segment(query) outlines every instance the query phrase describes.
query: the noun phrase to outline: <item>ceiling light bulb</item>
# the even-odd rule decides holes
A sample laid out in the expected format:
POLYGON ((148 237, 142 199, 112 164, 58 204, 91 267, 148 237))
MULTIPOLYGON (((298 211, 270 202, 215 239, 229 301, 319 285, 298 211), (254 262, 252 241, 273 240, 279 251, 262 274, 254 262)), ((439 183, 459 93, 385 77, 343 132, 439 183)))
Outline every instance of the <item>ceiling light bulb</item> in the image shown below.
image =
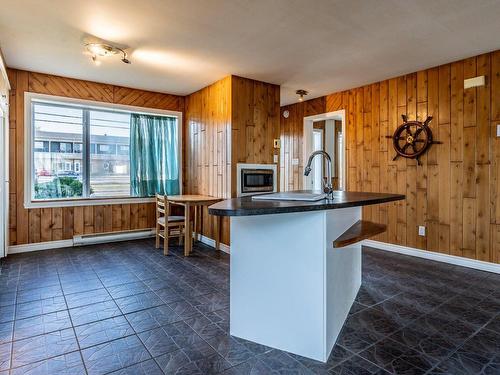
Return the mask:
POLYGON ((297 90, 296 89, 296 94, 300 96, 299 97, 298 101, 301 102, 304 100, 304 96, 308 94, 308 91, 301 89, 297 90))

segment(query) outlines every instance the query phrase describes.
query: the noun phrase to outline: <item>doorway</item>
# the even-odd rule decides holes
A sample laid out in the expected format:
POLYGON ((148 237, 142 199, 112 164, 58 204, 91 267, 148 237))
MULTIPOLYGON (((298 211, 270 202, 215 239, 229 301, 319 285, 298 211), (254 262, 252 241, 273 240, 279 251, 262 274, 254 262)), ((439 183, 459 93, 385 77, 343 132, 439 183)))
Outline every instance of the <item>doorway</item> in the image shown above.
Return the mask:
MULTIPOLYGON (((345 153, 345 111, 341 110, 312 116, 304 117, 304 140, 303 155, 304 165, 306 164, 310 154, 315 151, 322 150, 328 153, 332 160, 331 168, 332 184, 334 190, 345 190, 346 186, 345 153)), ((303 186, 307 190, 321 190, 322 186, 322 181, 326 180, 328 164, 322 158, 316 157, 312 166, 313 172, 308 176, 304 176, 303 186)))

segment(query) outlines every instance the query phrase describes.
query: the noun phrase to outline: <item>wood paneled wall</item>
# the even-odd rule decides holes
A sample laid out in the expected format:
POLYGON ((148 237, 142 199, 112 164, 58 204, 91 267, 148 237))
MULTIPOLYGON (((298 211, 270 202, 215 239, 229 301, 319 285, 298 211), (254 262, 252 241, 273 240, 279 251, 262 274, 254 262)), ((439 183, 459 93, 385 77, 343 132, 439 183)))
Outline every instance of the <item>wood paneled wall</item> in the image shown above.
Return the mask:
MULTIPOLYGON (((231 76, 225 78, 186 97, 186 152, 185 156, 186 172, 185 178, 186 184, 186 192, 190 194, 199 194, 215 196, 222 198, 230 198, 231 192, 231 76)), ((214 219, 208 215, 207 208, 204 208, 203 217, 201 222, 203 235, 214 239, 214 219)), ((223 220, 221 242, 229 244, 229 220, 223 220)))
MULTIPOLYGON (((186 188, 189 193, 210 195, 227 198, 236 196, 236 164, 240 162, 255 163, 272 163, 274 154, 273 139, 279 137, 279 86, 234 76, 229 76, 201 90, 186 97, 186 121, 187 125, 186 154, 186 188)), ((213 221, 204 209, 202 224, 202 233, 213 239, 213 221)), ((229 245, 229 221, 225 217, 222 224, 222 242, 229 245)))
POLYGON ((236 197, 236 163, 263 163, 268 164, 273 163, 273 156, 279 154, 279 149, 274 148, 274 139, 279 139, 280 91, 280 86, 235 76, 232 76, 232 118, 231 161, 232 165, 231 174, 231 196, 236 197))
POLYGON ((304 116, 343 109, 346 111, 347 189, 380 192, 392 192, 406 194, 406 201, 365 208, 364 217, 388 225, 388 231, 379 237, 381 241, 486 261, 500 263, 500 138, 496 137, 496 124, 500 124, 500 51, 489 53, 414 73, 282 108, 291 111, 287 120, 281 116, 281 135, 284 159, 282 174, 286 180, 285 189, 297 189, 302 187, 301 173, 303 166, 301 143, 304 116), (395 153, 390 139, 385 139, 402 123, 401 114, 407 114, 410 119, 424 120, 428 114, 434 117, 430 125, 435 135, 443 144, 433 146, 421 160, 423 165, 417 165, 416 160, 404 159, 392 160, 395 153), (486 86, 464 90, 463 79, 486 75, 486 86), (418 236, 418 225, 426 225, 427 237, 418 236), (299 165, 291 165, 291 158, 299 158, 299 165))
POLYGON ((10 244, 14 245, 64 239, 69 239, 78 234, 106 232, 134 229, 149 228, 154 227, 154 204, 133 204, 34 209, 25 210, 24 205, 24 93, 31 92, 104 102, 178 111, 184 111, 184 97, 140 90, 50 75, 9 69, 8 74, 12 89, 10 93, 10 211, 9 226, 10 244))

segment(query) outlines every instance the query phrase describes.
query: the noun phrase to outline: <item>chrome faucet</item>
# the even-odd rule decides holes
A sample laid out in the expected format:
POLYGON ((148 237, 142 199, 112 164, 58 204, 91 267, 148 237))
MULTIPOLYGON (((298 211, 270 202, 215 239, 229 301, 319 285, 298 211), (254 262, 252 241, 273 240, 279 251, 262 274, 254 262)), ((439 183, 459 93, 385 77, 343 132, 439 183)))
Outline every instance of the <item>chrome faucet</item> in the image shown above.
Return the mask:
POLYGON ((323 155, 323 156, 327 161, 327 179, 326 184, 323 178, 322 180, 323 190, 327 195, 328 199, 333 200, 333 190, 331 180, 331 157, 327 152, 320 150, 313 152, 309 157, 308 162, 305 168, 304 173, 305 176, 308 176, 312 170, 311 165, 313 160, 315 156, 319 155, 323 155))

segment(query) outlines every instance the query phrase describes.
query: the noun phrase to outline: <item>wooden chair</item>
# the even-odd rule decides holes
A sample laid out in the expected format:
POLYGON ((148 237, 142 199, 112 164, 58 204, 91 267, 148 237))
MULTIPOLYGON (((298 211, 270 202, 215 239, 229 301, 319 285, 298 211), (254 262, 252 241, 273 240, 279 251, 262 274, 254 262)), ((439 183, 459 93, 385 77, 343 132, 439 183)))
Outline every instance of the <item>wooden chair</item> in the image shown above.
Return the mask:
POLYGON ((171 237, 179 237, 179 245, 181 245, 184 234, 185 226, 185 216, 170 216, 170 206, 172 203, 168 202, 167 196, 156 194, 156 248, 160 248, 160 237, 164 238, 164 255, 168 255, 168 242, 171 237))

